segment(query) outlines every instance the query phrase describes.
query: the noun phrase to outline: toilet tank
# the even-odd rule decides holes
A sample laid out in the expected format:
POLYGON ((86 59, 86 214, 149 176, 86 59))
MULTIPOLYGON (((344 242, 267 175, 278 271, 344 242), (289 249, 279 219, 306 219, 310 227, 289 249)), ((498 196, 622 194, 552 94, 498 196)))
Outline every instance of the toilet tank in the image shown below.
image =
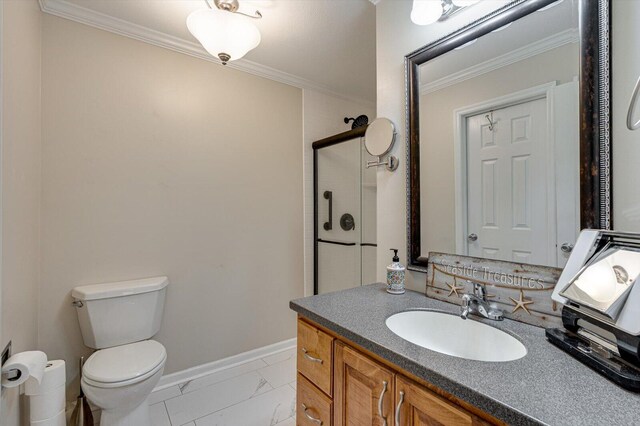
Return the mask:
POLYGON ((155 335, 159 330, 163 313, 166 291, 169 281, 165 276, 118 282, 80 286, 73 289, 71 294, 74 301, 83 338, 85 345, 95 349, 99 349, 122 345, 148 339, 155 335))

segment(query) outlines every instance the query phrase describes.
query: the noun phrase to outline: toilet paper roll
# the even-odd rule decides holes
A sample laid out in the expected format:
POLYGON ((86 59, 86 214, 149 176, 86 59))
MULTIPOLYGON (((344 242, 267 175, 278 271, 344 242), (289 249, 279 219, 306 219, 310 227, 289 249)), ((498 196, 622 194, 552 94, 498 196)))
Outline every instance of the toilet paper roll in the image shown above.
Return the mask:
POLYGON ((1 382, 3 387, 16 387, 25 382, 31 376, 39 383, 42 379, 47 361, 47 357, 45 353, 40 351, 27 351, 12 355, 2 367, 2 378, 1 382), (10 375, 15 372, 12 370, 18 370, 19 374, 18 378, 9 379, 10 375))
POLYGON ((44 420, 38 421, 30 421, 30 426, 66 426, 65 410, 63 410, 57 414, 53 417, 44 420))
POLYGON ((52 360, 47 363, 44 372, 42 379, 40 383, 33 377, 30 377, 25 383, 25 394, 30 396, 35 395, 44 394, 65 385, 66 379, 66 369, 64 360, 52 360))
POLYGON ((56 416, 60 411, 65 409, 65 387, 64 385, 43 394, 33 395, 29 397, 30 419, 32 422, 45 420, 56 416))

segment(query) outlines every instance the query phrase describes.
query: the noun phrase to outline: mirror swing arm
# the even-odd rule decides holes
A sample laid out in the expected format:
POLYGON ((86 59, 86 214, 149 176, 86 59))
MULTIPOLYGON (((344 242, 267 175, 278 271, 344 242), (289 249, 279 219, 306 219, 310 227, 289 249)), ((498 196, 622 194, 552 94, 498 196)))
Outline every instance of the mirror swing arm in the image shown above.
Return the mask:
MULTIPOLYGON (((580 73, 579 77, 580 117, 580 229, 612 229, 610 102, 610 0, 577 0, 579 4, 580 73)), ((420 132, 419 99, 420 95, 419 66, 426 62, 489 33, 551 4, 557 0, 516 0, 499 9, 457 30, 452 33, 405 56, 406 135, 407 169, 406 181, 407 193, 407 259, 408 269, 423 272, 427 272, 428 258, 421 251, 420 194, 420 132)))
POLYGON ((377 161, 367 161, 366 168, 385 166, 388 171, 395 171, 398 167, 398 163, 399 165, 398 159, 394 156, 389 156, 386 161, 382 161, 380 156, 377 159, 377 161))

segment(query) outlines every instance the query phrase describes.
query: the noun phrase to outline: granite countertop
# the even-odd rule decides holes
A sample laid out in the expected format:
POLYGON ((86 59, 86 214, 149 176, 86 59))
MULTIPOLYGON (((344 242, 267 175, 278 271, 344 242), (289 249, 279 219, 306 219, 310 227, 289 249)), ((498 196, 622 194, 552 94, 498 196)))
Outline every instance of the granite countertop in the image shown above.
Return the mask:
POLYGON ((420 378, 433 384, 461 399, 510 424, 517 425, 543 424, 556 425, 623 425, 638 424, 640 417, 640 394, 631 393, 619 387, 548 342, 543 328, 509 320, 499 322, 474 318, 508 332, 518 338, 527 348, 527 355, 519 360, 495 363, 469 360, 449 356, 423 348, 404 340, 393 333, 386 327, 385 320, 393 314, 409 310, 430 309, 459 313, 459 306, 428 298, 422 293, 408 291, 402 295, 389 295, 384 284, 373 284, 367 286, 290 301, 291 309, 420 378))

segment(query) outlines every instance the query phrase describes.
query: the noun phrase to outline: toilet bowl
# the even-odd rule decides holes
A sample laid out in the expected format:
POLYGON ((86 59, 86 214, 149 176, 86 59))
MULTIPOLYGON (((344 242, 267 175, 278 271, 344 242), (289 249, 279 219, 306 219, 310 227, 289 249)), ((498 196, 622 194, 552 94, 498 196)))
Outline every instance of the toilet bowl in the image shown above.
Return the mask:
POLYGON ((81 386, 89 401, 102 409, 101 426, 151 426, 147 400, 162 376, 167 356, 164 346, 158 342, 150 339, 159 331, 168 283, 168 277, 154 277, 135 280, 82 286, 74 288, 71 295, 74 300, 73 304, 76 308, 80 327, 85 345, 96 350, 86 361, 82 370, 81 386))
POLYGON ((83 368, 81 383, 82 388, 88 399, 102 409, 101 418, 101 426, 150 426, 149 414, 147 401, 150 394, 157 384, 163 373, 166 360, 166 350, 160 343, 152 340, 148 340, 97 351, 89 357, 83 368))

